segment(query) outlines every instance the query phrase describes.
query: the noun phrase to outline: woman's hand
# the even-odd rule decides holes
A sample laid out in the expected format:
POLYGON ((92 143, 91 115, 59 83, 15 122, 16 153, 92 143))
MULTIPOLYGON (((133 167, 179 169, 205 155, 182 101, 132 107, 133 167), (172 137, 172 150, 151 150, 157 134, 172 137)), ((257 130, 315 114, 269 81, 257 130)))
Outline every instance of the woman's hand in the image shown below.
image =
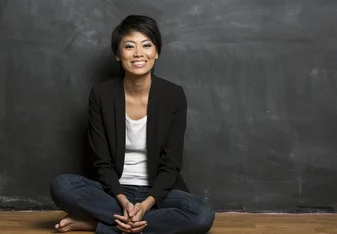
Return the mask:
POLYGON ((148 197, 148 198, 141 203, 139 203, 135 204, 134 208, 133 208, 132 212, 129 213, 130 219, 131 217, 132 222, 137 222, 142 220, 146 212, 148 212, 152 207, 155 203, 155 199, 151 196, 148 197))
POLYGON ((126 233, 139 233, 145 228, 147 224, 146 221, 131 222, 130 218, 126 218, 125 216, 115 215, 115 218, 118 218, 114 221, 117 223, 117 227, 122 231, 126 233))
POLYGON ((134 205, 123 195, 122 196, 118 195, 117 197, 121 204, 123 208, 123 216, 118 215, 114 215, 115 219, 116 218, 115 222, 117 223, 119 229, 126 233, 139 233, 145 228, 147 224, 146 221, 140 221, 144 218, 145 213, 149 211, 155 203, 155 199, 151 196, 150 196, 145 200, 141 203, 138 203, 134 205))
POLYGON ((129 215, 131 219, 132 222, 138 222, 142 220, 144 216, 147 211, 147 210, 144 204, 142 203, 136 203, 134 206, 133 210, 129 213, 129 215))
POLYGON ((117 196, 117 198, 123 209, 123 216, 119 215, 114 215, 115 219, 116 218, 115 222, 117 223, 117 227, 122 231, 128 233, 138 233, 142 231, 146 226, 146 222, 144 221, 133 222, 132 220, 132 216, 129 215, 134 211, 135 207, 124 195, 121 194, 117 196))
POLYGON ((132 221, 132 219, 130 215, 134 213, 135 209, 135 207, 137 211, 136 205, 140 203, 137 203, 134 207, 132 203, 130 203, 124 209, 123 216, 118 215, 114 215, 115 219, 116 218, 115 222, 117 223, 117 227, 122 231, 126 233, 139 233, 145 228, 147 224, 146 221, 136 221, 132 221), (132 210, 131 208, 132 206, 132 210))

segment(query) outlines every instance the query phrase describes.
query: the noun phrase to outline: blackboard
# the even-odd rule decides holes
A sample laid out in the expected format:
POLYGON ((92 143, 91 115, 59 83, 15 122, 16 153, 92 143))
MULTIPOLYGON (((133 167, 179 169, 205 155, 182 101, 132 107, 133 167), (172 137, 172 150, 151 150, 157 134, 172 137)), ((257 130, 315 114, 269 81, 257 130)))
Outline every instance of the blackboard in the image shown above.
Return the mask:
POLYGON ((2 0, 0 4, 0 160, 0 209, 55 209, 49 194, 49 183, 54 176, 63 173, 86 173, 89 153, 86 138, 88 97, 91 86, 117 74, 119 69, 110 50, 110 38, 113 28, 129 14, 144 14, 155 18, 161 26, 164 42, 162 54, 155 68, 155 74, 183 86, 188 99, 188 126, 186 134, 185 154, 183 174, 192 192, 204 199, 217 211, 278 212, 333 212, 337 201, 337 13, 337 0, 257 0, 157 1, 77 0, 65 1, 43 0, 2 0))

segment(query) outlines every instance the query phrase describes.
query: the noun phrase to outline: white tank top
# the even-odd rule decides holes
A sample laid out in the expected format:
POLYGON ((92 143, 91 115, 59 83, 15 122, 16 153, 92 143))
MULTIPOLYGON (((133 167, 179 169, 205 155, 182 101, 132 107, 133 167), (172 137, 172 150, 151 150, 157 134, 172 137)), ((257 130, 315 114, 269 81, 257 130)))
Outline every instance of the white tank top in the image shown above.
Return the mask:
POLYGON ((137 120, 133 120, 125 113, 126 129, 126 138, 125 157, 123 173, 119 181, 120 184, 129 185, 133 185, 148 186, 147 163, 146 133, 147 120, 147 116, 141 119, 137 120))

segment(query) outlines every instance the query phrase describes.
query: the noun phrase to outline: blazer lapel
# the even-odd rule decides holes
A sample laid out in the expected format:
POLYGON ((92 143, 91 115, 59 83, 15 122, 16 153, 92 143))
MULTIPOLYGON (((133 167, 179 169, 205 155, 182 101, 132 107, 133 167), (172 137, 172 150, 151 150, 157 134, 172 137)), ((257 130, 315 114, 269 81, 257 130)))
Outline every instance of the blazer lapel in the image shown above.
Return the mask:
POLYGON ((118 173, 121 173, 122 175, 125 156, 125 96, 123 83, 123 79, 119 79, 121 80, 118 83, 117 87, 115 90, 116 94, 114 102, 115 102, 115 118, 116 124, 115 122, 116 130, 116 161, 116 165, 120 165, 121 167, 117 166, 122 170, 118 173))
POLYGON ((150 178, 155 176, 156 162, 155 157, 156 157, 155 153, 156 139, 157 116, 158 114, 158 94, 159 90, 158 90, 156 77, 152 74, 151 88, 150 89, 148 100, 147 121, 147 155, 148 159, 147 162, 148 168, 148 172, 150 176, 150 178))

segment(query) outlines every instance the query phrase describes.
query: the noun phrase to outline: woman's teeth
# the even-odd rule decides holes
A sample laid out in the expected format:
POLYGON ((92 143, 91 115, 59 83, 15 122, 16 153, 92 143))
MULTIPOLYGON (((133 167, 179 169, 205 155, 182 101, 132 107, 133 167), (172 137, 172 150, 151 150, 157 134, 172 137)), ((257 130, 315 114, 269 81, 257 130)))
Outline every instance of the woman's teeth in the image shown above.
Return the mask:
POLYGON ((136 65, 140 65, 145 64, 145 61, 141 61, 137 62, 131 62, 136 65))

